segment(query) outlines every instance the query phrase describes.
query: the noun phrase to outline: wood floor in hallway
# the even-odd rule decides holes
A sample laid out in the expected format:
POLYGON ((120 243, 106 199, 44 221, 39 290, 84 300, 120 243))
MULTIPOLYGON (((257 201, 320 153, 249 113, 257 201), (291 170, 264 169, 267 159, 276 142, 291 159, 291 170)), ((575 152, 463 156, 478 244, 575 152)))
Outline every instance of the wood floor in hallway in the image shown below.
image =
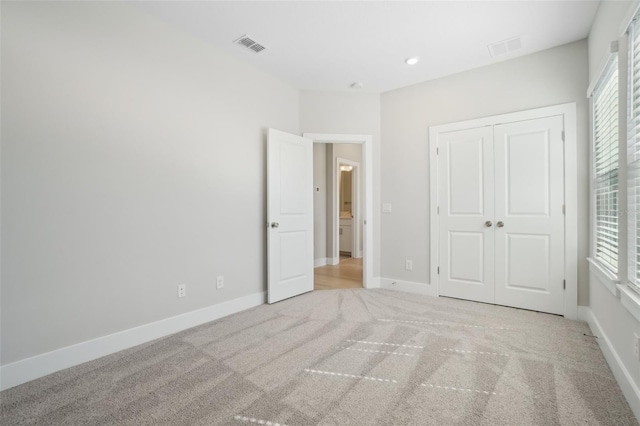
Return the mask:
POLYGON ((330 265, 314 268, 314 290, 342 289, 351 288, 363 288, 363 258, 341 257, 339 265, 330 265))

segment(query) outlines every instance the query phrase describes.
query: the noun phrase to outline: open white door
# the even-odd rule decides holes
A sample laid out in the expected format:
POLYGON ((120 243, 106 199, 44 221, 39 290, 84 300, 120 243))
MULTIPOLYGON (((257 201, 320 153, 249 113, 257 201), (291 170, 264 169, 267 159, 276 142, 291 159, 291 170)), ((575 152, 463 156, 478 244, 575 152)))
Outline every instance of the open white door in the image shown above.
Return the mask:
POLYGON ((313 254, 313 140, 269 128, 268 137, 267 190, 267 209, 268 303, 274 303, 313 290, 314 271, 313 254))

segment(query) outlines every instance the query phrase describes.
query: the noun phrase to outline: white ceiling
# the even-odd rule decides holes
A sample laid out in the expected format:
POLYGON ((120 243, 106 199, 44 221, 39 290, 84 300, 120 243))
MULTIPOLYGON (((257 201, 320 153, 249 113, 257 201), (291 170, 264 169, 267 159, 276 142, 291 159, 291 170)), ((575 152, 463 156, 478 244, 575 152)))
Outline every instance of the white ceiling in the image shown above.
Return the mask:
POLYGON ((528 54, 586 38, 599 4, 597 0, 545 1, 477 1, 207 1, 203 2, 153 1, 135 3, 137 7, 199 37, 266 72, 288 82, 297 88, 317 90, 350 90, 351 82, 363 82, 361 91, 382 92, 528 54), (514 37, 522 37, 522 50, 491 58, 487 45, 514 37), (245 33, 270 49, 257 54, 232 43, 245 33), (404 60, 411 56, 420 56, 420 62, 413 66, 405 65, 404 60))

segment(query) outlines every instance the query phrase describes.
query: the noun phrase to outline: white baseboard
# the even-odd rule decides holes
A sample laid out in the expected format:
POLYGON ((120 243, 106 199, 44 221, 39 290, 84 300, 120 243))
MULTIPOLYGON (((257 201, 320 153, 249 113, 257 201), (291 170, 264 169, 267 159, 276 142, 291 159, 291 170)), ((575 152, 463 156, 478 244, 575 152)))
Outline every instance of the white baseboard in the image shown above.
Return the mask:
POLYGON ((578 310, 577 313, 578 317, 578 321, 581 321, 589 323, 592 313, 590 307, 586 306, 578 306, 578 310))
POLYGON ((205 323, 266 303, 266 296, 265 292, 260 292, 183 314, 133 328, 45 353, 0 367, 0 390, 4 390, 70 367, 89 361, 159 338, 205 323))
POLYGON ((330 265, 338 265, 340 261, 339 255, 338 257, 331 257, 327 258, 327 264, 330 265))
POLYGON ((321 267, 327 265, 327 258, 317 258, 319 259, 314 259, 314 268, 321 267))
POLYGON ((437 291, 434 286, 430 285, 430 284, 414 282, 398 280, 386 278, 380 278, 380 287, 386 289, 391 289, 411 293, 431 296, 438 297, 437 291))
POLYGON ((369 289, 374 289, 381 288, 381 284, 380 283, 381 278, 379 277, 372 277, 372 278, 368 280, 366 288, 369 289))
POLYGON ((608 337, 604 332, 592 311, 589 307, 579 306, 578 311, 579 319, 586 321, 589 325, 594 335, 598 336, 597 341, 611 370, 625 397, 636 417, 640 420, 640 390, 634 381, 631 375, 623 363, 608 337))

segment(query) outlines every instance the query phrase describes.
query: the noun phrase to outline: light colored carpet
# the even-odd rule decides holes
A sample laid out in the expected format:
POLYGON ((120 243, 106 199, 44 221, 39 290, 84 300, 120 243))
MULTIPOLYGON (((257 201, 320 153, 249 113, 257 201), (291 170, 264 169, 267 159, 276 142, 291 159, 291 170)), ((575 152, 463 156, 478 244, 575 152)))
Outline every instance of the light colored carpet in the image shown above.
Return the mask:
POLYGON ((431 298, 383 290, 346 289, 314 292, 272 305, 265 305, 27 383, 1 393, 1 425, 38 424, 75 425, 123 424, 132 425, 521 425, 633 425, 637 424, 597 345, 586 324, 546 314, 443 298, 431 298))

